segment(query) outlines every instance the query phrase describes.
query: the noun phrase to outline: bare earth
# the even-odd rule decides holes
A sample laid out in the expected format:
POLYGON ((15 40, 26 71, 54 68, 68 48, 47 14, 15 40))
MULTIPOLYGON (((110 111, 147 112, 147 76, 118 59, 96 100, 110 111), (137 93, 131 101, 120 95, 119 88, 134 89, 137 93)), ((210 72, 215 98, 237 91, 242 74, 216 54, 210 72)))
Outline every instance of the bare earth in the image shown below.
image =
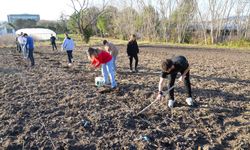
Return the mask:
POLYGON ((94 78, 101 75, 100 70, 92 70, 83 49, 78 48, 74 53, 75 62, 73 67, 68 68, 66 54, 61 52, 54 52, 48 47, 36 48, 34 56, 37 65, 33 68, 28 67, 29 63, 13 48, 4 48, 0 49, 0 124, 0 149, 74 149, 128 149, 132 150, 139 149, 178 149, 182 150, 205 149, 250 149, 250 53, 245 51, 206 49, 182 48, 151 46, 140 47, 139 62, 139 73, 128 73, 128 59, 126 55, 124 46, 120 46, 120 54, 118 60, 118 70, 116 78, 120 87, 114 91, 100 93, 98 88, 94 86, 94 78), (177 106, 171 110, 167 106, 167 98, 155 104, 142 114, 138 116, 136 114, 153 101, 156 97, 160 72, 160 61, 177 55, 183 55, 187 57, 191 65, 191 78, 193 97, 197 106, 191 109, 185 104, 186 92, 183 85, 177 87, 175 91, 177 106), (89 122, 84 125, 80 121, 84 119, 89 122))

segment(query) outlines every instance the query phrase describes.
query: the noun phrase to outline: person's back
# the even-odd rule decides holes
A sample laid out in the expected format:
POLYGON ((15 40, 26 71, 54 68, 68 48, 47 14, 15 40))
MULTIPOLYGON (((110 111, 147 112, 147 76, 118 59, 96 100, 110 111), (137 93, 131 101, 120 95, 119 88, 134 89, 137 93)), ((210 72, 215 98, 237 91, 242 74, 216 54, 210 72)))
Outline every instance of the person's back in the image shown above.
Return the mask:
POLYGON ((104 64, 110 61, 112 58, 111 54, 110 54, 107 52, 103 50, 100 50, 96 57, 94 57, 94 60, 99 62, 100 64, 104 64))
POLYGON ((187 59, 183 56, 177 56, 171 59, 172 60, 175 67, 176 68, 172 71, 178 72, 181 72, 186 69, 187 69, 189 65, 187 59))
MULTIPOLYGON (((169 83, 168 87, 170 88, 174 88, 175 80, 179 71, 181 73, 181 77, 178 80, 178 82, 184 82, 187 92, 187 97, 186 101, 189 106, 192 106, 193 104, 191 91, 190 76, 190 69, 189 64, 187 60, 184 56, 177 56, 171 59, 167 59, 163 61, 162 62, 161 67, 162 65, 162 72, 160 76, 159 87, 159 91, 158 98, 162 98, 163 80, 168 77, 169 77, 169 83)), ((171 109, 173 107, 175 102, 174 95, 174 90, 172 89, 168 91, 169 97, 168 105, 171 109)))
POLYGON ((110 84, 111 81, 111 89, 115 89, 117 85, 115 79, 115 73, 113 69, 112 57, 111 54, 106 51, 103 50, 90 47, 88 50, 88 57, 90 60, 92 65, 96 68, 100 66, 101 66, 101 69, 105 85, 106 84, 110 84), (109 83, 109 79, 110 77, 110 81, 109 83))
POLYGON ((26 38, 27 40, 26 44, 28 49, 34 49, 34 41, 32 37, 31 36, 27 36, 26 38))
POLYGON ((25 46, 27 50, 24 51, 27 53, 28 53, 28 57, 26 58, 29 58, 31 62, 31 66, 34 66, 35 65, 34 56, 33 58, 34 45, 34 41, 32 37, 27 35, 25 32, 24 37, 26 39, 26 43, 25 46))
POLYGON ((109 48, 110 54, 115 57, 117 56, 119 52, 117 48, 113 43, 109 42, 106 44, 109 48))
POLYGON ((117 69, 116 62, 118 54, 118 50, 116 46, 112 43, 107 41, 108 40, 104 40, 103 42, 105 50, 109 52, 112 56, 112 60, 114 72, 116 72, 116 67, 117 69))
POLYGON ((68 50, 74 50, 74 41, 70 38, 68 37, 64 39, 63 45, 63 49, 67 51, 68 50))
POLYGON ((73 53, 72 55, 74 48, 74 42, 69 36, 66 32, 65 34, 65 38, 62 45, 62 49, 66 51, 68 56, 68 62, 69 62, 68 66, 69 66, 73 65, 70 63, 74 62, 73 57, 73 53))

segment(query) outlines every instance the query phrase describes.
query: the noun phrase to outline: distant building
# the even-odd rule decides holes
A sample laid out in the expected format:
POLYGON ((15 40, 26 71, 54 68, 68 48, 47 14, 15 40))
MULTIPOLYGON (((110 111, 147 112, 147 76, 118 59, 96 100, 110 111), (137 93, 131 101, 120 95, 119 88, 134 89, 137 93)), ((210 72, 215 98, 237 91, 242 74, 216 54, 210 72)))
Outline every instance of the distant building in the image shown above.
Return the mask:
POLYGON ((229 39, 229 40, 235 38, 240 38, 237 36, 243 36, 248 39, 250 39, 250 30, 248 29, 249 27, 249 16, 233 16, 229 17, 220 19, 214 20, 214 22, 207 20, 209 21, 199 22, 194 22, 188 26, 187 30, 194 35, 199 38, 201 32, 210 35, 213 28, 214 37, 215 35, 217 39, 216 40, 220 42, 222 42, 229 39))
POLYGON ((2 22, 1 24, 0 22, 0 37, 2 35, 11 34, 15 34, 15 29, 12 27, 6 22, 2 22))
POLYGON ((39 21, 40 19, 40 15, 34 14, 9 14, 11 15, 7 15, 8 19, 9 24, 10 23, 14 23, 16 20, 20 19, 25 20, 32 20, 39 21))

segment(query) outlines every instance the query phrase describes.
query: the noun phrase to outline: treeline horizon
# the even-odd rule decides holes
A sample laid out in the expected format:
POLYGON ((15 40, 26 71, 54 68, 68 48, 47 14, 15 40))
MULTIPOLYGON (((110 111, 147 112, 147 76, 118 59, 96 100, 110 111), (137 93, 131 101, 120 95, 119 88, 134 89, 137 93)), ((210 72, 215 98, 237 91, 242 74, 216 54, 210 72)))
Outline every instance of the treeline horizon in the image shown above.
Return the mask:
POLYGON ((88 6, 88 0, 69 0, 73 6, 68 9, 73 9, 74 13, 68 16, 61 14, 60 18, 55 21, 41 20, 37 22, 18 20, 12 25, 20 28, 27 27, 39 27, 48 28, 58 33, 63 33, 65 32, 77 34, 81 36, 82 40, 88 43, 91 36, 110 37, 126 40, 131 34, 135 34, 142 40, 166 42, 179 43, 202 44, 209 44, 224 43, 236 41, 243 41, 250 42, 250 2, 242 0, 158 0, 154 1, 154 4, 148 0, 138 0, 126 2, 122 1, 118 7, 108 4, 113 0, 103 0, 102 6, 88 6), (203 1, 203 5, 199 4, 203 1), (207 6, 203 7, 205 3, 207 6))

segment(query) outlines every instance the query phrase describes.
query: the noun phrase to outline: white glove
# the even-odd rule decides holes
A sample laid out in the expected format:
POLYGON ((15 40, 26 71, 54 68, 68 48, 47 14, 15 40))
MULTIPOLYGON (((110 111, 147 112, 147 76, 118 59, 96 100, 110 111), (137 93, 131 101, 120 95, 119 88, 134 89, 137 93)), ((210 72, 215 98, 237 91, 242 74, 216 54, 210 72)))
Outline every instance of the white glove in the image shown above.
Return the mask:
POLYGON ((157 99, 156 97, 157 100, 161 100, 163 95, 162 94, 158 94, 157 99))

